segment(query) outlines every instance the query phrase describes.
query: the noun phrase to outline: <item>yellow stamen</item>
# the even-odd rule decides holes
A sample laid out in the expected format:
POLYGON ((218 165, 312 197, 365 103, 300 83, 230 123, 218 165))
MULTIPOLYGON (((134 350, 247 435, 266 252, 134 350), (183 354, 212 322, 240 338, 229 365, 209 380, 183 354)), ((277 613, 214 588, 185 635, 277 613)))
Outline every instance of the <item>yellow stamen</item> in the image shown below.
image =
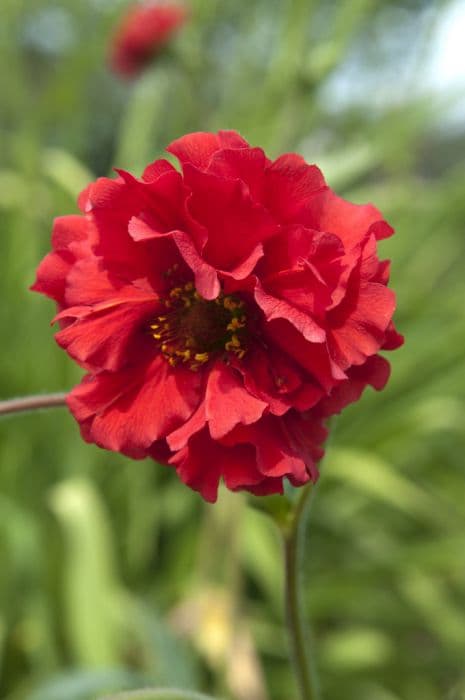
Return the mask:
POLYGON ((236 318, 238 317, 233 317, 231 321, 227 326, 227 330, 234 331, 244 327, 245 325, 243 318, 242 316, 242 319, 236 318))
MULTIPOLYGON (((233 294, 225 296, 221 291, 215 300, 207 300, 198 293, 193 282, 178 283, 159 300, 164 306, 164 314, 155 318, 149 328, 152 336, 157 342, 160 351, 172 368, 182 363, 191 370, 197 371, 215 355, 219 353, 222 344, 226 353, 223 358, 225 362, 230 362, 232 354, 241 360, 248 350, 245 346, 247 321, 244 311, 244 303, 233 294)), ((170 275, 175 271, 174 266, 166 274, 170 275)))
POLYGON ((202 363, 202 364, 208 361, 209 357, 209 353, 205 352, 203 353, 197 353, 194 355, 194 359, 198 362, 202 363))
POLYGON ((223 300, 223 307, 230 311, 234 311, 237 307, 238 309, 237 303, 232 300, 231 297, 226 296, 223 300))
POLYGON ((184 362, 187 362, 191 357, 191 351, 189 350, 181 351, 177 350, 179 351, 175 351, 175 355, 178 357, 182 358, 183 363, 184 362))
POLYGON ((225 349, 229 351, 233 350, 236 348, 240 348, 240 341, 237 336, 233 334, 230 340, 225 345, 225 349))

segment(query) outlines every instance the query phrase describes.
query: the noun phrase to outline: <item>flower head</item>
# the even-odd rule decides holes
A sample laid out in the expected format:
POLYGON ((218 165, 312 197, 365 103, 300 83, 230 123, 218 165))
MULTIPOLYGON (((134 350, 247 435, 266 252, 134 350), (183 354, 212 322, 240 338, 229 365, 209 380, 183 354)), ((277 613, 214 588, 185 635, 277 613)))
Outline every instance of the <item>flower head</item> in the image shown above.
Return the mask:
POLYGON ((53 298, 59 305, 57 343, 88 372, 83 381, 69 393, 68 404, 86 440, 137 459, 149 456, 174 467, 182 481, 214 502, 220 478, 233 490, 245 489, 255 494, 282 493, 284 478, 296 486, 318 477, 317 465, 326 435, 325 419, 359 398, 367 384, 381 390, 389 377, 389 364, 378 352, 395 348, 403 342, 391 323, 396 299, 388 287, 389 263, 377 259, 377 241, 394 233, 374 206, 349 204, 331 191, 318 168, 292 153, 272 161, 234 132, 188 134, 167 148, 181 163, 181 173, 164 159, 148 165, 140 180, 121 170, 116 179, 99 178, 82 193, 78 202, 84 215, 57 218, 53 229, 53 250, 40 264, 34 289, 53 298))
POLYGON ((153 58, 157 55, 184 23, 187 17, 186 7, 182 4, 174 2, 165 2, 161 3, 145 2, 131 7, 118 26, 112 41, 110 61, 113 70, 120 75, 130 78, 139 74, 153 58))

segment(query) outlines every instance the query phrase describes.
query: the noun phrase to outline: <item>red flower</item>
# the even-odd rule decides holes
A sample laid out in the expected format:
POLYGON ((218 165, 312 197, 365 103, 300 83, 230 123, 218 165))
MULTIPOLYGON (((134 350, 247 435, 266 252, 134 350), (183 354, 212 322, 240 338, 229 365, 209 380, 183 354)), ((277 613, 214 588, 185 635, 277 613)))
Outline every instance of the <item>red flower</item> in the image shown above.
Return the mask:
POLYGON ((117 29, 112 42, 110 62, 114 71, 125 77, 133 77, 140 73, 152 59, 169 41, 175 33, 184 23, 187 17, 187 11, 184 5, 171 2, 160 4, 149 3, 134 5, 123 18, 117 29))
POLYGON ((377 351, 394 349, 402 343, 391 322, 395 306, 394 293, 388 288, 389 264, 376 256, 377 241, 394 233, 375 207, 351 204, 331 192, 318 168, 292 153, 271 162, 260 148, 251 148, 236 132, 188 134, 167 148, 181 163, 182 175, 164 159, 149 165, 140 180, 121 170, 117 179, 100 178, 83 192, 78 203, 84 215, 57 218, 53 234, 53 251, 40 264, 34 289, 56 299, 59 308, 57 342, 88 372, 82 383, 69 394, 68 403, 85 440, 135 458, 151 457, 174 466, 181 480, 214 502, 221 477, 231 490, 245 489, 259 495, 282 491, 284 477, 296 486, 318 478, 317 466, 326 434, 324 420, 358 398, 367 384, 381 390, 389 377, 389 364, 377 351))

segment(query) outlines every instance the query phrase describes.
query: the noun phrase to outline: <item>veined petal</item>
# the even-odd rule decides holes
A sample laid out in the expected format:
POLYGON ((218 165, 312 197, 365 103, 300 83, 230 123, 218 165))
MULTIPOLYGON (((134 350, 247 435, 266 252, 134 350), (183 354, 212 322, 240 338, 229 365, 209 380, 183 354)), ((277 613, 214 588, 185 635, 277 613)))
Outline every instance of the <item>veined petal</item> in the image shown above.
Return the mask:
POLYGON ((242 383, 240 375, 222 361, 218 361, 210 371, 206 391, 205 408, 210 434, 213 439, 219 439, 228 433, 238 424, 251 424, 259 420, 267 408, 267 404, 249 393, 242 383))
POLYGON ((72 413, 81 424, 85 439, 107 449, 122 452, 131 456, 135 453, 145 456, 154 442, 166 436, 189 418, 197 406, 199 398, 200 377, 186 369, 180 368, 173 369, 158 355, 149 360, 117 372, 103 372, 87 378, 68 395, 67 403, 72 413))

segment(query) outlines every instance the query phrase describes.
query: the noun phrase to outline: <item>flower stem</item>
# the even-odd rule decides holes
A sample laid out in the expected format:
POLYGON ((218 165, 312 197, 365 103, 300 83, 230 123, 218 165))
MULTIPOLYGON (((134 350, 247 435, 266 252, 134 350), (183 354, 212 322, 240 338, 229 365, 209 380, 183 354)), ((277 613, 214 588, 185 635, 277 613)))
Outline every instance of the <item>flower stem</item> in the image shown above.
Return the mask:
POLYGON ((0 415, 6 415, 21 412, 65 406, 67 393, 55 393, 51 394, 30 396, 0 401, 0 415))
POLYGON ((319 700, 320 694, 314 663, 314 656, 312 648, 310 631, 304 621, 303 611, 301 582, 304 542, 306 526, 316 486, 310 483, 303 488, 299 499, 291 515, 291 519, 284 531, 285 577, 285 590, 287 622, 290 638, 291 654, 302 700, 319 700))

